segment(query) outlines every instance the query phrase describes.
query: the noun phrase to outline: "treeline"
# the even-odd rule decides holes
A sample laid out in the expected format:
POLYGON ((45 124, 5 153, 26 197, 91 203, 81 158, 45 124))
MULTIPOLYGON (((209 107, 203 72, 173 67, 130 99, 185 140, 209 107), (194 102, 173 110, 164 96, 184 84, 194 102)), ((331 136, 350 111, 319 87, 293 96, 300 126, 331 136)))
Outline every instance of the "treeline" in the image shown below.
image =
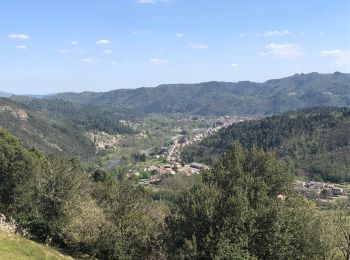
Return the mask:
POLYGON ((153 201, 150 194, 132 178, 127 177, 121 173, 115 174, 100 170, 89 173, 84 172, 78 161, 65 159, 54 156, 47 156, 35 149, 28 150, 21 147, 15 139, 7 132, 0 130, 0 211, 16 220, 19 229, 27 232, 31 239, 50 244, 65 252, 77 257, 87 255, 99 259, 341 259, 350 257, 350 249, 347 238, 350 234, 349 202, 337 203, 332 211, 319 211, 314 204, 296 195, 293 190, 293 177, 285 166, 278 161, 274 155, 255 148, 247 150, 238 144, 209 170, 202 173, 201 180, 177 195, 174 203, 170 208, 160 201, 153 201))
POLYGON ((232 125, 207 138, 198 144, 187 147, 182 153, 182 159, 189 162, 196 161, 203 161, 207 163, 212 163, 214 159, 219 157, 232 147, 237 140, 246 148, 250 148, 254 146, 262 148, 266 151, 269 150, 274 150, 282 160, 286 162, 293 170, 296 174, 309 176, 310 178, 336 182, 350 182, 350 109, 346 108, 316 107, 317 108, 304 109, 286 113, 282 115, 270 117, 263 119, 244 122, 232 125))

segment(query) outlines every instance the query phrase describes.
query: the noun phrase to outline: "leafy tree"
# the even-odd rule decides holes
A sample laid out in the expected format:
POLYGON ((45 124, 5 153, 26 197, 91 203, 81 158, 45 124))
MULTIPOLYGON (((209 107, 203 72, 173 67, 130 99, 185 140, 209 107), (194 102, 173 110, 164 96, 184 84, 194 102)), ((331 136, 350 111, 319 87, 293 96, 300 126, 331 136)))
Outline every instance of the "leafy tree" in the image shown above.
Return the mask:
POLYGON ((192 259, 316 259, 323 258, 328 248, 324 244, 322 240, 323 233, 318 230, 319 220, 315 207, 310 203, 294 195, 291 175, 287 170, 276 158, 274 154, 266 153, 259 149, 246 150, 237 143, 232 150, 212 166, 211 170, 203 173, 203 179, 201 183, 194 186, 180 197, 177 209, 167 216, 166 223, 167 227, 166 242, 168 251, 171 257, 179 256, 192 259), (287 197, 284 201, 276 197, 281 194, 287 197))
POLYGON ((107 224, 102 227, 98 243, 98 251, 97 255, 103 259, 146 259, 154 257, 157 258, 161 257, 160 252, 160 241, 159 237, 164 217, 163 210, 160 204, 156 204, 149 199, 144 189, 138 185, 136 179, 128 179, 121 173, 116 182, 110 174, 103 180, 95 184, 94 192, 94 196, 99 205, 103 208, 108 220, 107 224))

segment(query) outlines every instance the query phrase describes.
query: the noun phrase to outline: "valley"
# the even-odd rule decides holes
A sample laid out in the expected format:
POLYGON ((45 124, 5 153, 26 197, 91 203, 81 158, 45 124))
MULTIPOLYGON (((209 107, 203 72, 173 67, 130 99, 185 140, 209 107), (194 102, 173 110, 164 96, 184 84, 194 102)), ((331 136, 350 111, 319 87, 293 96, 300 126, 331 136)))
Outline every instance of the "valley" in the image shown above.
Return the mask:
MULTIPOLYGON (((293 227, 292 233, 297 237, 303 236, 308 241, 319 241, 311 248, 318 248, 319 243, 327 243, 322 250, 331 247, 339 257, 341 249, 327 236, 350 222, 347 214, 350 189, 350 106, 348 102, 350 87, 349 73, 324 74, 313 73, 293 76, 263 83, 241 82, 235 83, 211 82, 187 85, 169 85, 131 90, 119 90, 103 93, 65 93, 37 98, 26 96, 12 96, 0 99, 0 212, 6 218, 15 220, 11 230, 40 243, 46 243, 66 254, 78 258, 98 255, 100 259, 118 259, 120 254, 141 260, 147 247, 149 259, 164 259, 164 250, 172 257, 182 253, 196 232, 207 232, 206 239, 219 243, 209 235, 215 231, 218 238, 227 231, 226 222, 237 229, 243 228, 239 221, 253 226, 264 234, 270 232, 281 238, 284 231, 274 230, 271 226, 280 224, 293 227), (315 234, 308 223, 325 226, 315 234), (174 247, 170 244, 179 240, 180 244, 174 247), (297 224, 290 223, 292 214, 297 224), (214 225, 218 230, 209 231, 214 225), (295 230, 294 225, 303 227, 295 230)), ((26 245, 28 241, 14 235, 5 235, 6 243, 14 247, 17 240, 26 245), (7 242, 10 236, 14 243, 7 242)), ((33 250, 40 256, 44 251, 65 258, 54 250, 33 244, 33 250)), ((255 237, 251 230, 231 231, 230 235, 255 237)), ((197 235, 205 254, 207 249, 201 235, 197 235)), ((0 246, 0 255, 9 249, 0 246)), ((292 242, 299 248, 300 240, 292 242)), ((249 250, 254 251, 256 246, 252 244, 249 250)), ((340 233, 337 239, 344 239, 340 233)))

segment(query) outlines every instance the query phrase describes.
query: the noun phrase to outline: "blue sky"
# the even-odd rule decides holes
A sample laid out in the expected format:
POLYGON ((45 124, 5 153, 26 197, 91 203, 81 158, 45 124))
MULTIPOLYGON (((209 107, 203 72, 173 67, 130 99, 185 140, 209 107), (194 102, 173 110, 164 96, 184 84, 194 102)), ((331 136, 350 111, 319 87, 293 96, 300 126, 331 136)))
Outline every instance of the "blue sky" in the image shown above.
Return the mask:
POLYGON ((331 1, 327 0, 215 0, 36 0, 5 0, 0 2, 0 90, 15 93, 43 94, 47 93, 73 91, 78 92, 86 90, 103 91, 120 88, 149 87, 164 83, 184 83, 210 81, 237 81, 244 80, 259 81, 315 71, 325 73, 337 71, 350 72, 350 1, 346 0, 331 1))

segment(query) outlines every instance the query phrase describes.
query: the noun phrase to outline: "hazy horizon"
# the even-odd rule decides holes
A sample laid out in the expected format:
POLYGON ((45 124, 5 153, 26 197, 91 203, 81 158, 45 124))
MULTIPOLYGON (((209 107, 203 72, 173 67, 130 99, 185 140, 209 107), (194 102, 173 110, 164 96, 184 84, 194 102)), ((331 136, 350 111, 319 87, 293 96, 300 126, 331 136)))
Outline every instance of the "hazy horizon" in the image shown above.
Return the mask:
POLYGON ((317 72, 313 71, 315 72, 299 73, 295 73, 291 75, 287 75, 283 77, 279 78, 270 78, 265 80, 259 81, 253 81, 248 79, 244 80, 234 81, 227 81, 213 80, 198 82, 179 82, 163 83, 153 86, 143 86, 127 88, 115 88, 109 89, 102 91, 91 90, 75 91, 56 92, 44 93, 46 92, 38 93, 25 92, 21 93, 9 92, 0 88, 0 92, 3 92, 9 94, 27 96, 46 96, 69 92, 73 93, 92 92, 107 92, 115 90, 128 89, 148 88, 152 88, 157 87, 162 85, 183 84, 198 84, 206 82, 228 82, 237 83, 243 81, 248 81, 256 83, 263 83, 269 80, 278 79, 279 79, 292 76, 298 74, 307 74, 311 73, 328 74, 332 74, 336 72, 344 73, 345 74, 349 74, 349 72, 336 71, 327 73, 321 73, 317 72))

